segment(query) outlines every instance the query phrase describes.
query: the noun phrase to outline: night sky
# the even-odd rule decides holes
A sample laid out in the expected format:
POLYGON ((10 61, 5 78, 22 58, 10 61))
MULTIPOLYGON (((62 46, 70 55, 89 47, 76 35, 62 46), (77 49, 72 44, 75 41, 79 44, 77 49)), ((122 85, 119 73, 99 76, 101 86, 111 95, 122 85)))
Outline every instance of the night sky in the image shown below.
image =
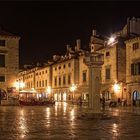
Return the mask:
POLYGON ((32 64, 38 62, 44 62, 54 54, 63 54, 66 50, 66 44, 70 44, 71 46, 75 46, 76 39, 82 39, 82 48, 88 47, 89 39, 93 29, 96 28, 98 33, 109 36, 111 33, 120 29, 125 25, 127 17, 133 17, 131 16, 139 17, 140 6, 140 2, 136 1, 125 1, 121 2, 121 1, 116 2, 106 1, 99 2, 93 1, 92 2, 80 1, 75 2, 55 1, 50 2, 48 1, 41 1, 43 2, 36 1, 12 2, 0 2, 0 25, 3 29, 21 37, 20 44, 20 66, 24 64, 32 64))

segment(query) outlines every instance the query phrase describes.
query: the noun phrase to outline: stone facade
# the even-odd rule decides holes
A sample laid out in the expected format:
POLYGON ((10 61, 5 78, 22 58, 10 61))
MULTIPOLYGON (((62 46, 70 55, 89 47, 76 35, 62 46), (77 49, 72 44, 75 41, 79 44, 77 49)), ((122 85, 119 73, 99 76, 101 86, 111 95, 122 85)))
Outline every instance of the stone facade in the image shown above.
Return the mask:
POLYGON ((127 97, 129 101, 130 104, 135 104, 135 100, 136 102, 140 100, 140 37, 135 37, 131 39, 130 39, 125 42, 126 44, 126 79, 127 87, 128 97, 127 97))
POLYGON ((14 88, 14 84, 17 78, 17 75, 19 71, 19 43, 20 37, 13 35, 10 33, 6 32, 1 29, 0 30, 0 60, 1 58, 0 63, 0 88, 6 90, 4 91, 12 92, 13 88, 14 88))
MULTIPOLYGON (((99 36, 94 29, 90 39, 89 46, 86 50, 81 49, 81 44, 80 40, 75 41, 77 46, 71 47, 67 44, 67 50, 65 55, 54 55, 52 60, 49 60, 47 66, 41 67, 34 70, 34 78, 24 79, 23 80, 26 84, 26 88, 30 89, 32 87, 39 93, 45 92, 47 86, 51 86, 52 92, 51 90, 51 94, 55 100, 60 101, 72 101, 74 93, 74 99, 77 100, 80 98, 85 101, 89 100, 88 99, 88 90, 89 92, 88 86, 88 82, 90 78, 89 75, 89 71, 88 67, 84 64, 85 52, 95 52, 100 53, 104 55, 104 63, 101 70, 101 81, 102 85, 101 86, 100 97, 105 96, 105 100, 111 100, 118 101, 118 99, 127 100, 129 104, 135 97, 139 99, 137 95, 139 91, 139 75, 137 74, 132 75, 131 72, 132 70, 131 65, 139 68, 139 45, 132 45, 138 42, 140 44, 139 37, 135 37, 140 33, 136 29, 138 29, 139 19, 132 18, 127 20, 127 24, 123 28, 122 30, 114 33, 111 35, 114 37, 114 41, 112 42, 107 38, 99 36), (37 81, 39 85, 41 85, 44 80, 48 79, 49 83, 41 87, 41 86, 37 86, 37 81), (45 71, 47 68, 50 73, 42 75, 42 71, 45 71), (74 84, 77 87, 71 92, 71 88, 74 84), (28 85, 32 82, 30 85, 34 85, 33 87, 28 85), (133 37, 133 39, 129 38, 133 37), (133 22, 133 27, 132 25, 133 22)), ((25 75, 28 77, 28 71, 25 75)), ((135 72, 139 73, 139 69, 135 72)))

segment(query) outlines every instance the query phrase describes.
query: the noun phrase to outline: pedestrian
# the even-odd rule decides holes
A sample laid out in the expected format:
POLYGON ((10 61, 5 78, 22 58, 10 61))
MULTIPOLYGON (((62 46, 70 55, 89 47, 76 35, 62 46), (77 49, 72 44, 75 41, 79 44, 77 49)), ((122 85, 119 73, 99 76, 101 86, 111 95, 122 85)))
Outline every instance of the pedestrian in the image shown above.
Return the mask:
POLYGON ((105 110, 105 97, 102 97, 102 109, 105 110))
POLYGON ((121 99, 119 98, 118 98, 118 103, 119 107, 121 103, 121 99))

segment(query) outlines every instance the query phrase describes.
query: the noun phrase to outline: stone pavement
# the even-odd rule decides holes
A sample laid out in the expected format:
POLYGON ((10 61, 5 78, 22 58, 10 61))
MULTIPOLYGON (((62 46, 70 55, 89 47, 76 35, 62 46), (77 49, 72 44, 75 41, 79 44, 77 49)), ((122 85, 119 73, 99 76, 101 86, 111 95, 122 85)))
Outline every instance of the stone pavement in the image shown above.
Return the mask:
POLYGON ((56 105, 51 107, 43 106, 25 106, 21 107, 17 106, 0 106, 0 140, 57 140, 140 140, 140 108, 123 107, 113 108, 109 108, 104 111, 111 116, 111 119, 95 120, 84 120, 78 119, 78 115, 83 111, 84 111, 85 107, 80 107, 76 105, 70 105, 66 103, 56 103, 56 105))

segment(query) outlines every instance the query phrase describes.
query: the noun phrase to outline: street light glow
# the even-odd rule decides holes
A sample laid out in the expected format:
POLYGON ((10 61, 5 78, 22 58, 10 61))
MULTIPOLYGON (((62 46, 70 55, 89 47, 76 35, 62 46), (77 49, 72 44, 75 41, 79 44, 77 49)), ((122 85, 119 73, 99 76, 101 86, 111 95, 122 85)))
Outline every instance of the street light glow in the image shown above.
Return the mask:
POLYGON ((107 44, 110 45, 114 45, 112 44, 116 43, 116 37, 115 36, 111 36, 108 40, 107 44))
POLYGON ((120 89, 120 85, 116 83, 113 85, 114 92, 117 93, 120 89))
POLYGON ((49 93, 50 95, 51 91, 51 87, 49 85, 47 88, 47 93, 49 93))
POLYGON ((70 91, 73 92, 76 90, 77 86, 74 84, 72 84, 71 88, 70 86, 70 91))
POLYGON ((17 82, 19 81, 15 82, 15 84, 14 84, 16 88, 24 88, 25 87, 25 83, 23 82, 17 82))

